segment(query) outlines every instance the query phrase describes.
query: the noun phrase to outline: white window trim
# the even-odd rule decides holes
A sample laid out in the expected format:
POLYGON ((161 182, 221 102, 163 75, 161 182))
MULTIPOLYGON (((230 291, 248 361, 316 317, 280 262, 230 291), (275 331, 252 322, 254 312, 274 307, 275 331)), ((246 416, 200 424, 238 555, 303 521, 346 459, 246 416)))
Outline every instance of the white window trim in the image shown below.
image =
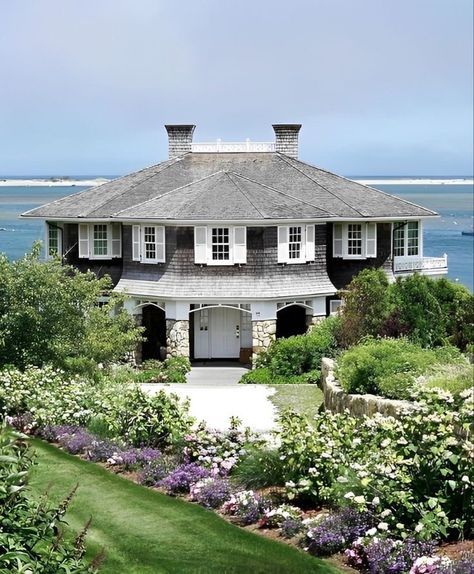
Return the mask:
POLYGON ((399 223, 394 223, 392 230, 392 253, 394 258, 401 258, 409 260, 414 260, 423 257, 423 222, 420 220, 416 221, 407 221, 402 227, 404 235, 403 251, 404 251, 403 255, 395 255, 395 232, 396 228, 401 224, 399 223), (418 223, 418 254, 414 255, 408 255, 408 224, 414 222, 418 223))
POLYGON ((278 226, 277 231, 277 243, 278 263, 291 264, 301 264, 316 260, 315 259, 315 225, 311 224, 295 223, 296 224, 278 226), (301 227, 301 243, 300 258, 290 258, 289 241, 289 231, 291 227, 301 227), (282 236, 284 236, 285 240, 281 241, 282 236))
POLYGON ((363 222, 355 221, 353 222, 338 222, 333 224, 333 235, 332 246, 333 258, 340 258, 346 260, 364 260, 370 258, 377 258, 377 222, 363 222), (348 237, 349 225, 361 225, 361 241, 362 245, 361 254, 354 255, 348 253, 348 237), (373 239, 375 248, 373 255, 367 255, 368 225, 375 225, 375 239, 373 239), (342 252, 336 255, 336 241, 342 241, 342 252), (340 237, 336 239, 335 226, 339 226, 342 230, 342 240, 340 237))
POLYGON ((57 224, 46 223, 45 236, 45 248, 46 258, 49 259, 53 258, 55 255, 50 254, 50 230, 54 229, 57 233, 57 241, 58 245, 57 252, 56 256, 62 257, 63 237, 63 227, 57 224))
POLYGON ((79 256, 81 258, 86 258, 92 260, 109 260, 123 257, 122 256, 122 249, 121 226, 120 229, 119 247, 117 255, 112 255, 113 251, 113 236, 112 225, 122 225, 118 222, 110 223, 97 222, 97 223, 78 224, 78 242, 86 242, 87 246, 87 254, 81 254, 81 248, 79 256), (107 241, 107 254, 101 255, 94 255, 94 227, 97 225, 106 225, 107 241), (85 226, 87 229, 87 238, 80 238, 81 230, 81 226, 85 226))
POLYGON ((247 226, 214 225, 207 226, 194 226, 194 245, 195 263, 210 266, 229 266, 246 264, 247 260, 247 226), (212 258, 212 230, 217 228, 224 228, 229 230, 229 259, 223 260, 216 260, 212 258), (205 229, 206 244, 202 243, 197 244, 197 230, 205 229), (237 231, 243 229, 244 243, 236 243, 236 235, 237 231), (205 256, 202 254, 205 248, 205 256), (199 256, 197 253, 199 249, 199 256))
POLYGON ((332 315, 336 315, 342 307, 343 305, 343 300, 333 299, 329 301, 329 314, 332 315))
POLYGON ((166 231, 164 226, 150 224, 142 224, 140 227, 140 262, 147 264, 165 263, 166 259, 166 231), (150 228, 154 228, 155 232, 155 253, 158 253, 158 247, 162 244, 162 251, 163 255, 162 257, 148 258, 146 257, 145 240, 145 228, 150 228), (161 232, 163 238, 162 242, 158 241, 158 237, 161 232))

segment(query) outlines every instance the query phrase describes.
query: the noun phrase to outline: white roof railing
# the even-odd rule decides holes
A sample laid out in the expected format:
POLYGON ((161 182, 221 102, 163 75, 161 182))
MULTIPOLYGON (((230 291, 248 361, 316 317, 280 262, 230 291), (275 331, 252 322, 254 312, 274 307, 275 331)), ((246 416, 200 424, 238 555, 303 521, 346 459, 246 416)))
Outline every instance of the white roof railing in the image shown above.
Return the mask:
POLYGON ((275 151, 275 142, 253 142, 248 139, 243 142, 223 142, 219 139, 214 142, 192 143, 191 146, 191 151, 195 153, 228 153, 251 152, 271 152, 275 151))

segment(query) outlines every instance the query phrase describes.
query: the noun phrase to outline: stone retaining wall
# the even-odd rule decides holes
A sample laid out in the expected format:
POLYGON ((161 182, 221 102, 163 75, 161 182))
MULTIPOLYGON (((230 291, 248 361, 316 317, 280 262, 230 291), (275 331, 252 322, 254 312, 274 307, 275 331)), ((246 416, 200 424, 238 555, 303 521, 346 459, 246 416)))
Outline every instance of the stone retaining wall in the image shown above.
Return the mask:
POLYGON ((374 415, 375 413, 379 413, 383 415, 397 417, 401 411, 413 410, 414 406, 412 402, 401 400, 392 400, 369 394, 359 395, 346 393, 336 379, 334 374, 335 362, 331 359, 323 357, 321 365, 321 384, 324 396, 324 405, 326 409, 334 413, 343 413, 346 409, 354 416, 374 415))

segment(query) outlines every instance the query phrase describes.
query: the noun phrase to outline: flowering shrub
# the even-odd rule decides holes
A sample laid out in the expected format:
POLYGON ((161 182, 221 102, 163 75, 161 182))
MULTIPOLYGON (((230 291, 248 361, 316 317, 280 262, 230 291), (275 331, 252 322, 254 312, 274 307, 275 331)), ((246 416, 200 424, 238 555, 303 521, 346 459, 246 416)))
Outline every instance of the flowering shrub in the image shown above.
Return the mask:
POLYGON ((114 443, 108 440, 94 439, 89 446, 86 451, 86 457, 90 460, 94 462, 109 462, 113 464, 115 463, 115 457, 120 447, 114 443))
POLYGON ((240 430, 240 421, 237 419, 231 419, 230 429, 226 431, 222 431, 214 429, 208 429, 204 425, 200 425, 196 431, 185 436, 184 441, 184 453, 191 461, 195 461, 209 469, 213 475, 219 475, 224 476, 228 474, 242 456, 246 454, 246 445, 257 442, 257 436, 248 429, 240 430))
POLYGON ((175 457, 167 455, 163 455, 145 463, 138 475, 138 482, 143 485, 150 486, 157 486, 163 478, 164 479, 178 465, 175 457))
POLYGON ((330 555, 342 550, 355 540, 366 533, 374 525, 374 518, 372 514, 365 512, 359 512, 351 508, 345 508, 337 512, 321 519, 315 526, 311 527, 307 533, 308 551, 313 554, 320 556, 330 555))
MULTIPOLYGON (((452 571, 452 564, 450 559, 446 557, 432 556, 423 556, 416 559, 408 574, 439 574, 452 571)), ((467 570, 463 571, 467 573, 467 570)))
POLYGON ((221 507, 231 496, 231 485, 227 479, 218 477, 207 477, 193 484, 190 489, 191 499, 206 507, 216 509, 221 507))
POLYGON ((345 555, 350 565, 360 569, 367 570, 371 574, 401 574, 407 572, 417 559, 433 552, 435 545, 433 542, 409 540, 402 541, 389 538, 384 539, 376 536, 369 538, 360 538, 355 541, 350 549, 346 550, 345 555))
POLYGON ((156 461, 162 456, 161 451, 150 447, 136 448, 131 447, 125 450, 120 450, 113 456, 115 463, 121 465, 128 470, 138 467, 147 465, 156 461))
POLYGON ((242 524, 246 525, 256 523, 263 514, 269 505, 263 498, 256 494, 251 490, 246 491, 240 491, 231 495, 230 499, 223 504, 221 511, 225 514, 233 516, 239 519, 242 524))
POLYGON ((71 433, 64 432, 57 437, 59 444, 68 452, 72 454, 78 454, 90 449, 95 438, 83 428, 76 428, 78 429, 71 433))
POLYGON ((210 471, 195 463, 185 463, 177 467, 167 476, 159 482, 159 486, 164 487, 169 494, 188 493, 192 485, 204 478, 209 477, 210 471))
POLYGON ((419 537, 430 538, 453 536, 472 532, 473 510, 472 470, 474 463, 474 446, 466 436, 468 421, 472 419, 473 397, 465 394, 456 410, 450 410, 451 394, 439 391, 436 401, 420 398, 414 412, 404 415, 398 420, 378 415, 359 419, 343 414, 324 413, 316 417, 312 427, 304 417, 288 412, 281 417, 280 451, 287 478, 287 488, 290 498, 307 497, 317 504, 338 503, 344 495, 349 503, 361 511, 370 509, 387 524, 387 532, 396 533, 398 537, 407 537, 407 531, 415 529, 419 537), (442 403, 440 393, 446 397, 442 403))
POLYGON ((281 526, 281 531, 280 529, 281 536, 287 539, 290 539, 295 537, 302 533, 305 529, 305 525, 301 519, 293 518, 287 518, 282 521, 281 526))
POLYGON ((258 524, 260 528, 280 528, 285 520, 294 520, 301 519, 302 515, 302 511, 297 507, 286 504, 284 504, 272 509, 266 509, 258 524))

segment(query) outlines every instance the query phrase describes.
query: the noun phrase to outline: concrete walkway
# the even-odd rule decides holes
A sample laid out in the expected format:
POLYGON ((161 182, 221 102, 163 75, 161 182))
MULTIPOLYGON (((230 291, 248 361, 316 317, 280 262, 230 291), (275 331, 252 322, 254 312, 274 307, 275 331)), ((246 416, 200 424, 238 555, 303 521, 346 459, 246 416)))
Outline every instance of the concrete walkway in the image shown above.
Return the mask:
POLYGON ((148 392, 155 393, 162 389, 168 392, 177 394, 181 399, 190 398, 190 412, 198 421, 205 420, 208 427, 223 430, 228 429, 231 416, 237 416, 244 425, 257 432, 268 432, 275 428, 276 409, 268 398, 276 391, 272 388, 262 385, 241 385, 237 384, 241 377, 248 370, 239 365, 225 364, 221 366, 213 364, 209 366, 199 364, 192 367, 187 384, 146 384, 141 387, 148 392))

